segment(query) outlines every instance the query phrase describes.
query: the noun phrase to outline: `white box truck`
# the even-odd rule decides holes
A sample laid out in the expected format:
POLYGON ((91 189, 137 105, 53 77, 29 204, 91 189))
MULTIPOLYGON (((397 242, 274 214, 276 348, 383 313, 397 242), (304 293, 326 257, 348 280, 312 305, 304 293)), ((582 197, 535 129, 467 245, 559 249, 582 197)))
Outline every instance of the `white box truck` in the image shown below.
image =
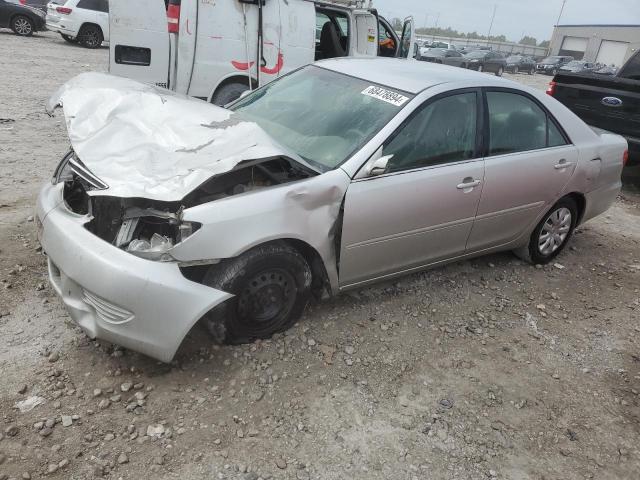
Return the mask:
POLYGON ((372 8, 370 1, 256 0, 110 0, 110 73, 165 87, 177 92, 223 105, 238 98, 245 90, 257 88, 299 67, 320 59, 344 56, 410 56, 414 39, 412 18, 405 20, 402 39, 398 38, 391 25, 372 8))

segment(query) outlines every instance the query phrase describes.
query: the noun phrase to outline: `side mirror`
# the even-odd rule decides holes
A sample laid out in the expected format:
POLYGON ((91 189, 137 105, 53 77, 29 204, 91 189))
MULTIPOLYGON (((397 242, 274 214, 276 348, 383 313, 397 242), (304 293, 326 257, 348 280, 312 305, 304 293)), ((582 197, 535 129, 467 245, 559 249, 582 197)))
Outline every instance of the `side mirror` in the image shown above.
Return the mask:
MULTIPOLYGON (((387 172, 387 168, 389 160, 394 156, 392 155, 388 155, 384 156, 380 156, 376 159, 372 161, 368 167, 367 172, 367 177, 372 177, 382 175, 387 172)), ((382 149, 378 150, 377 155, 382 155, 382 149)))

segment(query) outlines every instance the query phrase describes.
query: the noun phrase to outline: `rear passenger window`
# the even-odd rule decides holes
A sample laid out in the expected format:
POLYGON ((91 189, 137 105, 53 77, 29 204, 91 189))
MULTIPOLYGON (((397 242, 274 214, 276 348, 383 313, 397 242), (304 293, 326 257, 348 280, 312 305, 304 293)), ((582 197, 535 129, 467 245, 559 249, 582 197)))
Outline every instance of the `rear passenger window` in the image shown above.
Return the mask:
POLYGON ((504 92, 487 92, 487 99, 489 114, 489 127, 490 131, 489 150, 489 156, 501 155, 563 145, 567 143, 564 137, 553 122, 548 118, 547 113, 532 100, 519 94, 504 92))
POLYGON ((96 11, 104 12, 108 12, 108 0, 80 0, 77 5, 77 8, 79 8, 96 11))
POLYGON ((474 158, 476 141, 476 94, 472 92, 452 95, 435 101, 418 111, 383 148, 383 155, 393 155, 387 165, 387 172, 394 172, 447 163, 466 160, 474 158))

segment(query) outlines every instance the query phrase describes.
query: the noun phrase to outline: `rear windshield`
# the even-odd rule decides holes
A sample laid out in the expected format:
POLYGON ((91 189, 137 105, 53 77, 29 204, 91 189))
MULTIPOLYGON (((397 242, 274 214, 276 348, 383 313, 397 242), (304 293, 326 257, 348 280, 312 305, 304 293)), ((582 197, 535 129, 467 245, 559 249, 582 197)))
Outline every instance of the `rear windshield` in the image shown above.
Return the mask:
POLYGON ((230 107, 240 118, 257 123, 276 141, 296 153, 310 164, 322 171, 334 169, 345 161, 375 135, 409 102, 413 95, 388 87, 373 84, 364 80, 314 66, 307 66, 265 86, 241 99, 230 107))

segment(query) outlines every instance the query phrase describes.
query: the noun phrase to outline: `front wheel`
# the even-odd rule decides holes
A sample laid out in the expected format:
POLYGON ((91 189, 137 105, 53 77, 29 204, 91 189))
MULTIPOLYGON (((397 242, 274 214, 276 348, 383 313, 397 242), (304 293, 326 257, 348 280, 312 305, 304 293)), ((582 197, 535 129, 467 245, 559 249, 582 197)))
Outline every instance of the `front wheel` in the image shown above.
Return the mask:
POLYGON ((483 69, 483 65, 479 64, 481 65, 478 65, 477 71, 479 72, 483 72, 484 68, 483 69))
POLYGON ((32 21, 28 17, 21 15, 16 15, 11 21, 10 26, 14 33, 20 36, 31 36, 34 31, 34 25, 32 21))
POLYGON ((500 66, 495 74, 497 76, 501 77, 503 75, 504 71, 504 67, 500 66))
POLYGON ((515 66, 513 70, 513 74, 518 74, 519 70, 518 66, 515 66))
POLYGON ((273 243, 256 247, 240 256, 211 267, 204 277, 203 284, 233 294, 233 297, 206 314, 205 321, 208 331, 218 343, 235 344, 247 343, 259 339, 269 338, 274 334, 290 328, 300 317, 310 297, 312 278, 312 272, 305 258, 296 250, 284 243, 273 243))
POLYGON ((535 68, 532 67, 529 71, 528 74, 530 75, 534 75, 535 71, 535 68))
POLYGON ((535 264, 547 264, 552 260, 564 249, 574 230, 577 222, 578 211, 575 201, 569 197, 565 197, 555 204, 536 227, 531 236, 528 246, 514 252, 521 258, 535 264))

